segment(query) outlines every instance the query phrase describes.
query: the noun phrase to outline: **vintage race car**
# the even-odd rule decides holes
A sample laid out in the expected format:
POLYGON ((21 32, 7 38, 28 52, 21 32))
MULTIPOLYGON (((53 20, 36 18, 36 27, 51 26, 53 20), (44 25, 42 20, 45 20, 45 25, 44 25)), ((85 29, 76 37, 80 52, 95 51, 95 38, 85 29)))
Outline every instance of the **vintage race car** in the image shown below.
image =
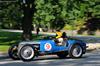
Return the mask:
POLYGON ((49 39, 45 39, 34 41, 23 41, 18 44, 12 45, 9 50, 9 52, 8 52, 10 57, 15 60, 20 59, 24 61, 30 61, 34 59, 34 57, 37 57, 41 55, 54 54, 55 54, 60 58, 64 58, 68 55, 72 58, 78 58, 82 57, 83 53, 84 55, 86 51, 86 43, 80 40, 69 38, 66 40, 64 44, 60 45, 57 44, 54 40, 55 39, 47 38, 49 39))

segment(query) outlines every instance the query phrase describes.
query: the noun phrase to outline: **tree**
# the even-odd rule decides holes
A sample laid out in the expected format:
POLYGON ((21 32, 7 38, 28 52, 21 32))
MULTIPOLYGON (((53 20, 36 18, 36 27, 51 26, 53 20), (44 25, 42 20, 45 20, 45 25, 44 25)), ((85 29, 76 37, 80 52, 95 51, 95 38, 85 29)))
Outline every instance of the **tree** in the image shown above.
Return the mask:
MULTIPOLYGON (((45 25, 49 23, 50 25, 50 21, 51 21, 56 18, 55 17, 52 13, 53 11, 53 7, 51 3, 49 3, 53 0, 36 0, 35 3, 36 7, 36 11, 34 15, 34 20, 33 18, 34 21, 37 25, 42 24, 40 25, 47 26, 45 25)), ((34 23, 33 22, 33 24, 34 24, 34 23)))
POLYGON ((22 13, 21 15, 22 12, 21 12, 17 1, 0 1, 0 18, 1 28, 5 29, 3 28, 10 29, 8 28, 12 29, 11 28, 15 29, 19 29, 22 27, 18 25, 21 25, 21 17, 22 13), (13 4, 12 5, 12 3, 13 3, 13 4))
MULTIPOLYGON (((51 29, 58 29, 56 28, 62 29, 65 25, 63 24, 67 24, 74 28, 73 29, 77 29, 82 28, 84 23, 88 21, 88 19, 95 18, 100 18, 100 4, 99 6, 100 1, 98 0, 22 0, 21 1, 19 6, 18 2, 16 2, 12 3, 11 0, 9 0, 5 3, 4 3, 0 1, 0 22, 1 28, 14 28, 15 30, 16 26, 21 27, 17 25, 20 25, 18 24, 22 25, 24 32, 24 33, 28 34, 27 33, 31 36, 32 25, 30 24, 35 24, 40 25, 41 23, 42 27, 44 27, 49 25, 51 29), (26 20, 22 20, 22 15, 23 17, 24 15, 23 19, 25 19, 26 20), (61 22, 62 26, 59 25, 61 22), (21 8, 20 9, 20 5, 22 6, 21 7, 21 8), (21 9, 22 9, 23 10, 19 10, 21 9), (31 27, 29 27, 30 25, 31 27), (74 24, 74 27, 73 26, 74 24)), ((5 0, 1 0, 3 1, 5 0)))
POLYGON ((36 21, 36 24, 44 24, 44 26, 46 26, 46 24, 50 24, 50 25, 52 29, 56 29, 58 27, 58 28, 62 28, 62 26, 61 27, 60 26, 55 26, 56 25, 56 23, 59 23, 61 21, 61 22, 64 22, 64 23, 61 23, 61 24, 65 24, 65 19, 66 19, 65 16, 66 16, 66 9, 65 9, 66 5, 65 4, 66 4, 66 0, 64 0, 60 2, 60 0, 36 0, 35 4, 36 4, 36 9, 37 11, 35 12, 35 15, 34 15, 34 21, 36 21), (63 3, 64 3, 64 6, 63 3), (59 18, 61 18, 59 19, 59 18), (62 19, 60 20, 60 19, 62 19), (65 2, 64 1, 65 1, 65 2), (62 21, 63 20, 63 21, 62 21), (57 22, 58 21, 58 22, 57 22))

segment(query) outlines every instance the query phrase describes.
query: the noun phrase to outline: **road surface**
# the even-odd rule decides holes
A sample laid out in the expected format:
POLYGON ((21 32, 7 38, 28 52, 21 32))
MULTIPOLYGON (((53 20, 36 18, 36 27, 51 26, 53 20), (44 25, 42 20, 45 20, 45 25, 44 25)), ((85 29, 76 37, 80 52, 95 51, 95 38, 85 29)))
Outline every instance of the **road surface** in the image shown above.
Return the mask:
POLYGON ((59 59, 56 55, 50 56, 52 55, 47 56, 49 55, 43 56, 41 56, 37 58, 34 58, 36 59, 30 62, 24 62, 20 60, 16 60, 16 61, 6 57, 7 58, 3 58, 1 55, 0 60, 0 66, 100 66, 100 49, 97 50, 95 50, 91 52, 89 52, 84 55, 83 56, 82 58, 78 59, 72 59, 69 57, 68 57, 64 59, 59 59))

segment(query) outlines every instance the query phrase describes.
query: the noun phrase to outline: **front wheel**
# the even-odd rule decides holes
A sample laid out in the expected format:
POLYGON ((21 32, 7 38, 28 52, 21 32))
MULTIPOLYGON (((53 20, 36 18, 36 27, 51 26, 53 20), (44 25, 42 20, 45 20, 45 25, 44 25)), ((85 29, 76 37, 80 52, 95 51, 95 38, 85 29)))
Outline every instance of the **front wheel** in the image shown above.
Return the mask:
POLYGON ((78 58, 82 57, 83 53, 83 50, 81 46, 77 44, 76 44, 72 46, 69 52, 69 56, 72 58, 78 58))
POLYGON ((33 46, 31 45, 25 45, 20 49, 19 54, 19 56, 21 60, 26 61, 32 61, 35 56, 35 51, 33 46))

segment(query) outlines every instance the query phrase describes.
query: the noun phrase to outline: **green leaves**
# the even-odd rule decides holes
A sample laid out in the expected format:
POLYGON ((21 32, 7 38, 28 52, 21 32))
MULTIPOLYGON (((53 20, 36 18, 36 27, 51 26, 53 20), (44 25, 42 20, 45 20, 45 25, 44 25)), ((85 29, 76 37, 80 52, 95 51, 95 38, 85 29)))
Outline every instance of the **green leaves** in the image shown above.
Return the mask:
POLYGON ((12 5, 12 2, 8 2, 10 1, 6 2, 2 2, 0 3, 1 7, 0 5, 1 10, 0 11, 1 11, 0 14, 1 17, 0 18, 2 25, 1 23, 2 28, 17 28, 15 26, 19 24, 20 22, 21 24, 21 13, 23 12, 19 11, 20 9, 19 5, 16 1, 16 4, 15 1, 12 5))
MULTIPOLYGON (((35 8, 36 8, 33 18, 33 24, 36 23, 34 24, 39 24, 39 23, 44 25, 45 26, 47 24, 51 25, 52 26, 52 25, 54 21, 59 20, 60 17, 62 21, 63 20, 66 24, 72 25, 74 23, 75 25, 79 24, 74 21, 80 20, 77 22, 82 22, 80 23, 84 24, 84 21, 88 19, 93 17, 98 18, 100 18, 100 1, 98 0, 35 0, 35 8)), ((8 2, 4 3, 0 3, 0 19, 1 17, 0 23, 1 21, 3 26, 5 23, 8 24, 17 25, 15 24, 21 23, 21 19, 23 14, 22 15, 22 11, 20 11, 20 5, 16 2, 17 3, 8 2)), ((31 3, 32 0, 30 0, 31 3)), ((33 2, 32 4, 34 4, 33 2)), ((50 27, 52 28, 53 28, 53 27, 50 27)))

